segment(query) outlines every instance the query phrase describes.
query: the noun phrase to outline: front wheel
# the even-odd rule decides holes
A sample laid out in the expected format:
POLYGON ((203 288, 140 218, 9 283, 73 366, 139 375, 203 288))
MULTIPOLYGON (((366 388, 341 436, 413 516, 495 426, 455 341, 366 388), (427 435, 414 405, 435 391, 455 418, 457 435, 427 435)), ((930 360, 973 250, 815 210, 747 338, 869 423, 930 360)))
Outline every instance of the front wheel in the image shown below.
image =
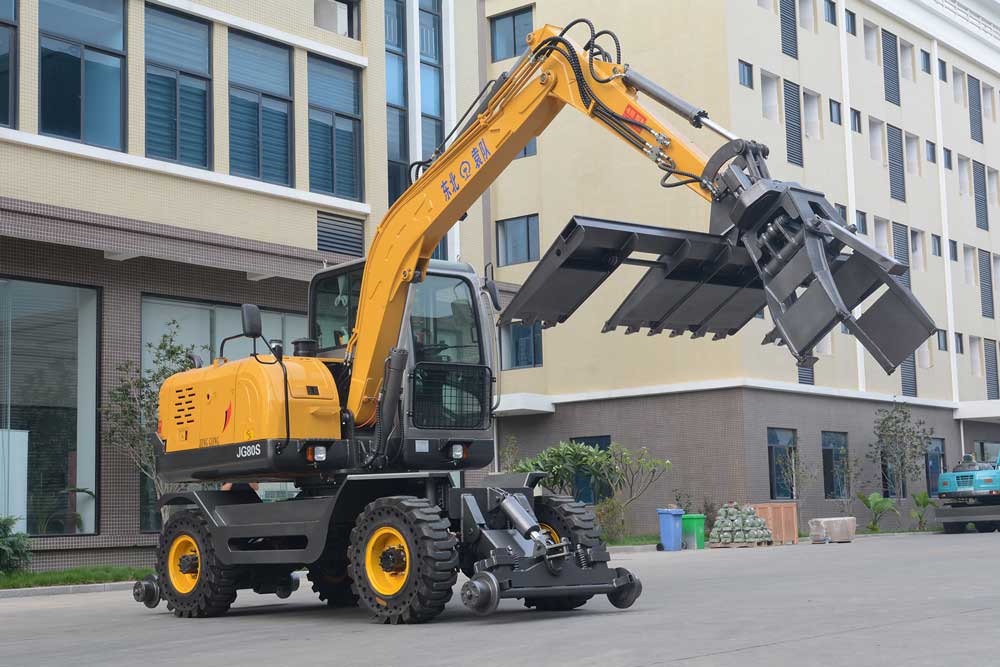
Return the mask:
POLYGON ((966 528, 966 524, 961 522, 944 522, 943 524, 944 534, 959 534, 964 533, 966 528))
POLYGON ((364 606, 383 622, 391 624, 427 622, 440 614, 451 597, 457 578, 458 557, 455 538, 450 532, 450 523, 441 516, 440 509, 427 500, 410 496, 382 497, 370 503, 358 517, 350 535, 350 543, 347 552, 352 591, 364 606))
POLYGON ((994 532, 997 528, 997 522, 988 521, 986 522, 975 522, 975 528, 977 532, 982 533, 987 533, 994 532))
MULTIPOLYGON (((566 537, 574 548, 578 544, 588 547, 595 546, 601 543, 600 532, 596 524, 596 517, 585 505, 568 496, 539 496, 534 498, 534 510, 540 526, 553 542, 559 542, 566 537)), ((593 597, 590 595, 570 595, 558 597, 525 598, 524 606, 542 611, 569 611, 582 606, 593 597)))
POLYGON ((216 556, 208 524, 204 516, 199 511, 182 511, 171 516, 166 523, 161 534, 157 553, 156 568, 162 597, 178 617, 209 617, 224 614, 236 599, 237 567, 223 565, 216 556))

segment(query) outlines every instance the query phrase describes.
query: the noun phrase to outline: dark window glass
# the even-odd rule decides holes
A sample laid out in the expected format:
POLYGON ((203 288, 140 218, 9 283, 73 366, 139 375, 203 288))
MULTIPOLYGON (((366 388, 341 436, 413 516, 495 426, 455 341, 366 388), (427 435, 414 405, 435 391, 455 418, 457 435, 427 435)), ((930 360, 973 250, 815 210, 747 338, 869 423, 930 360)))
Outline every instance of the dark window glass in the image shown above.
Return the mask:
POLYGON ((852 131, 859 133, 862 133, 862 122, 860 111, 851 108, 850 112, 851 126, 852 131))
MULTIPOLYGON (((890 462, 883 459, 881 467, 882 489, 883 496, 889 498, 897 498, 896 483, 896 475, 895 466, 890 462)), ((907 495, 907 484, 905 478, 902 481, 902 495, 905 499, 907 495)))
POLYGON ((427 116, 423 116, 421 120, 422 126, 421 134, 422 146, 422 159, 429 159, 443 140, 443 124, 440 120, 427 116))
POLYGON ((837 8, 834 0, 824 0, 824 17, 827 22, 833 25, 837 25, 837 8))
POLYGON ((384 7, 385 21, 385 39, 387 48, 394 48, 398 50, 404 50, 406 38, 405 35, 406 24, 405 19, 405 3, 401 0, 387 0, 384 7))
POLYGON ((528 8, 513 13, 491 18, 492 60, 495 62, 516 56, 527 48, 526 38, 533 28, 532 8, 528 8))
POLYGON ((419 18, 420 40, 420 56, 423 61, 437 64, 441 63, 441 17, 435 10, 425 10, 422 5, 419 18))
POLYGON ((118 150, 122 149, 122 102, 121 95, 122 85, 121 58, 87 49, 85 54, 84 127, 84 138, 87 143, 118 150))
POLYGON ((932 244, 931 251, 932 249, 932 255, 940 257, 942 254, 942 238, 938 235, 932 234, 931 238, 932 244))
POLYGON ((524 157, 533 156, 537 154, 537 144, 536 137, 532 137, 522 150, 515 156, 515 159, 524 157))
POLYGON ((936 144, 930 141, 926 141, 926 160, 930 163, 937 163, 937 155, 936 144))
POLYGON ((938 59, 938 75, 940 80, 944 82, 948 82, 948 74, 947 65, 944 60, 938 59))
POLYGON ((406 85, 405 62, 403 56, 392 53, 386 53, 386 87, 387 103, 393 105, 402 106, 406 106, 406 85))
POLYGON ((947 148, 942 148, 942 160, 945 168, 950 170, 952 167, 952 151, 947 148))
MULTIPOLYGON (((593 504, 614 496, 614 490, 602 485, 595 485, 591 476, 584 473, 578 473, 573 483, 575 500, 588 504, 593 504)), ((609 450, 611 443, 611 435, 600 435, 596 436, 571 437, 571 442, 590 446, 603 451, 609 450)))
POLYGON ((146 152, 149 157, 176 161, 193 166, 207 167, 209 160, 209 105, 210 37, 208 24, 147 5, 145 32, 146 60, 146 152))
POLYGON ((309 55, 309 137, 310 189, 316 192, 322 192, 357 200, 361 198, 361 162, 360 78, 356 69, 318 57, 309 55))
POLYGON ((863 234, 868 234, 867 219, 867 214, 862 211, 856 211, 855 222, 857 228, 857 232, 863 234))
POLYGON ((124 4, 122 0, 39 0, 39 24, 42 32, 63 36, 87 44, 119 51, 124 51, 124 4))
POLYGON ((317 339, 320 350, 328 350, 345 347, 353 330, 360 299, 363 268, 343 273, 323 279, 317 282, 312 304, 315 314, 315 329, 311 334, 317 339))
POLYGON ((282 97, 291 97, 290 64, 291 51, 288 47, 230 31, 229 36, 229 71, 230 83, 282 97))
POLYGON ((407 147, 408 143, 407 134, 407 125, 405 112, 397 109, 390 108, 387 110, 388 130, 388 155, 390 161, 406 162, 407 158, 407 147))
POLYGON ((835 208, 840 217, 842 222, 846 223, 847 219, 847 209, 845 205, 841 204, 835 204, 835 208))
POLYGON ((940 474, 946 470, 945 451, 945 442, 943 438, 930 438, 926 456, 926 473, 928 493, 932 496, 938 496, 938 485, 940 474))
POLYGON ((846 498, 851 491, 847 487, 847 476, 849 463, 848 454, 848 442, 847 433, 823 431, 821 434, 822 442, 823 473, 824 483, 824 496, 828 499, 835 499, 846 498))
POLYGON ((15 18, 15 0, 0 0, 0 20, 3 20, 13 22, 15 18))
POLYGON ((791 429, 775 428, 768 428, 767 433, 769 470, 771 499, 786 500, 794 498, 794 482, 792 473, 794 458, 796 454, 796 431, 791 429))
POLYGON ((398 199, 408 187, 408 178, 407 171, 408 167, 405 163, 389 162, 388 167, 388 198, 390 205, 398 199))
POLYGON ((948 351, 948 340, 947 331, 938 329, 936 333, 936 337, 937 345, 939 351, 948 351))
POLYGON ((147 61, 192 73, 208 75, 210 71, 210 25, 204 22, 147 5, 145 16, 145 55, 147 61))
POLYGON ((842 124, 841 102, 831 99, 830 102, 830 119, 833 124, 840 125, 842 124))
POLYGON ((262 140, 262 177, 265 181, 284 184, 289 184, 290 164, 290 147, 289 143, 290 129, 290 106, 288 102, 265 97, 263 99, 263 106, 261 116, 262 140))
POLYGON ((853 35, 857 35, 856 22, 856 15, 854 12, 845 9, 845 29, 849 34, 853 35))
POLYGON ((505 369, 511 369, 541 366, 543 362, 542 357, 542 332, 540 322, 530 325, 515 323, 508 327, 508 335, 502 338, 502 342, 507 344, 508 348, 503 355, 505 369))
POLYGON ((411 298, 410 326, 414 345, 414 363, 429 362, 472 364, 482 363, 479 330, 474 312, 476 303, 468 283, 462 279, 450 276, 431 275, 416 285, 411 298))
POLYGON ((503 266, 533 261, 539 259, 539 241, 538 218, 537 214, 521 217, 497 221, 498 257, 498 265, 503 266))
POLYGON ((421 94, 421 110, 423 114, 438 117, 442 117, 442 92, 441 69, 424 64, 420 66, 421 94))
POLYGON ((921 66, 921 70, 926 73, 931 73, 931 57, 930 53, 924 50, 920 51, 921 66))
POLYGON ((14 98, 12 88, 13 83, 12 70, 12 54, 13 30, 0 25, 0 125, 11 126, 13 114, 12 102, 14 98))
POLYGON ((260 148, 259 144, 260 128, 260 111, 259 96, 254 93, 235 89, 230 92, 230 170, 232 174, 259 178, 260 148))
POLYGON ((955 346, 956 354, 964 354, 964 341, 963 334, 959 332, 955 332, 955 346))
POLYGON ((41 133, 79 140, 82 134, 81 97, 83 75, 82 62, 83 49, 79 46, 44 37, 40 41, 40 129, 41 133))
POLYGON ((743 86, 752 89, 754 88, 753 65, 741 60, 738 62, 739 74, 739 83, 743 86))
POLYGON ((388 161, 388 202, 390 207, 406 189, 409 183, 408 167, 409 163, 407 100, 406 50, 407 46, 406 33, 405 3, 401 0, 386 0, 384 10, 386 41, 386 78, 388 161))

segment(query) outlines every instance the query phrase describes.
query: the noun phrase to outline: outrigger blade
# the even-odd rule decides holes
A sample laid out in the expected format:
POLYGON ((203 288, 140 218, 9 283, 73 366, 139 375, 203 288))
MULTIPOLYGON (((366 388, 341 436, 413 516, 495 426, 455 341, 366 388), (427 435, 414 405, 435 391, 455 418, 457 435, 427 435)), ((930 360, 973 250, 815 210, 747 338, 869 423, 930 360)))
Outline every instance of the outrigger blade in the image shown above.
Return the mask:
POLYGON ((647 271, 604 325, 604 333, 625 326, 627 335, 647 328, 649 335, 690 333, 696 338, 711 334, 716 341, 736 333, 766 306, 770 310, 775 327, 762 342, 786 345, 801 366, 813 364, 812 348, 841 321, 889 374, 936 330, 935 324, 910 291, 896 280, 907 268, 855 236, 821 193, 805 190, 794 184, 761 179, 736 197, 714 205, 713 228, 724 218, 733 221, 723 234, 709 234, 574 216, 500 316, 500 324, 541 322, 545 328, 564 322, 621 264, 643 266, 647 271), (864 303, 884 285, 886 290, 871 304, 864 303), (865 312, 858 318, 851 313, 856 308, 865 312))

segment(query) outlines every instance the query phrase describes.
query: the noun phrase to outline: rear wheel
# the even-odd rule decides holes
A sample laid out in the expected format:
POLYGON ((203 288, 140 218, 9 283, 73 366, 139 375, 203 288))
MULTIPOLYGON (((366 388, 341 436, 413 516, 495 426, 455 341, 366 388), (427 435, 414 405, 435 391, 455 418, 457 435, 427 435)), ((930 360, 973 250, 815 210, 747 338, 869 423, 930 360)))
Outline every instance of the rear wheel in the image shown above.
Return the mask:
POLYGON ((188 618, 218 616, 228 611, 237 594, 236 584, 239 570, 235 567, 223 565, 216 556, 208 524, 203 515, 197 511, 183 511, 175 514, 168 520, 161 533, 157 554, 156 568, 162 596, 176 616, 188 618))
POLYGON ((944 534, 959 534, 964 533, 966 528, 966 524, 959 522, 944 522, 943 524, 944 534))
POLYGON ((450 532, 450 523, 441 516, 439 508, 425 499, 408 496, 382 497, 370 503, 358 517, 350 535, 350 544, 347 551, 352 590, 363 605, 373 612, 378 619, 390 624, 427 622, 440 614, 451 597, 457 578, 458 557, 455 539, 450 532))
POLYGON ((982 533, 989 533, 995 531, 997 528, 997 522, 987 521, 989 522, 975 522, 975 528, 977 532, 982 533))
MULTIPOLYGON (((574 548, 578 544, 588 547, 595 546, 601 543, 600 532, 596 525, 596 519, 593 513, 583 504, 568 496, 540 496, 534 498, 535 513, 541 527, 555 543, 566 537, 574 548)), ((540 598, 527 598, 523 601, 526 607, 544 611, 568 611, 584 605, 592 596, 588 595, 540 598)))

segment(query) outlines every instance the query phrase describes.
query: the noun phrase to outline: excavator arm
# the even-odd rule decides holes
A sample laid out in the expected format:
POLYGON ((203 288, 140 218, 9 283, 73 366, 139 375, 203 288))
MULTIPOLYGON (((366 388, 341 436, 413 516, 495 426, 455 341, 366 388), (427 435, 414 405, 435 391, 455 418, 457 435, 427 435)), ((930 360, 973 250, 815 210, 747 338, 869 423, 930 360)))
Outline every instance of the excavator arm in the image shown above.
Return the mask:
POLYGON ((510 71, 493 84, 474 117, 401 196, 375 231, 362 279, 362 296, 346 359, 352 373, 347 405, 359 426, 375 422, 386 360, 399 338, 409 283, 423 280, 431 254, 444 236, 534 136, 539 136, 564 107, 571 106, 626 142, 659 170, 663 187, 686 187, 712 205, 711 234, 575 218, 548 251, 500 320, 542 321, 548 327, 564 321, 620 264, 639 264, 649 271, 605 326, 606 332, 625 325, 629 331, 730 335, 767 305, 776 326, 764 341, 787 345, 800 364, 812 364, 811 348, 836 324, 843 321, 889 373, 935 330, 933 321, 907 290, 890 277, 906 269, 858 238, 821 194, 769 178, 766 146, 742 140, 710 119, 707 114, 622 64, 618 39, 608 31, 596 32, 590 21, 578 20, 561 29, 547 24, 527 36, 528 50, 510 71), (727 141, 712 157, 705 154, 673 127, 659 119, 638 99, 641 93, 672 111, 696 128, 708 128, 727 141), (582 48, 566 37, 567 30, 581 23, 590 28, 590 37, 582 48), (886 293, 857 320, 852 313, 884 286, 886 293), (602 36, 613 42, 614 57, 597 43, 602 36))

